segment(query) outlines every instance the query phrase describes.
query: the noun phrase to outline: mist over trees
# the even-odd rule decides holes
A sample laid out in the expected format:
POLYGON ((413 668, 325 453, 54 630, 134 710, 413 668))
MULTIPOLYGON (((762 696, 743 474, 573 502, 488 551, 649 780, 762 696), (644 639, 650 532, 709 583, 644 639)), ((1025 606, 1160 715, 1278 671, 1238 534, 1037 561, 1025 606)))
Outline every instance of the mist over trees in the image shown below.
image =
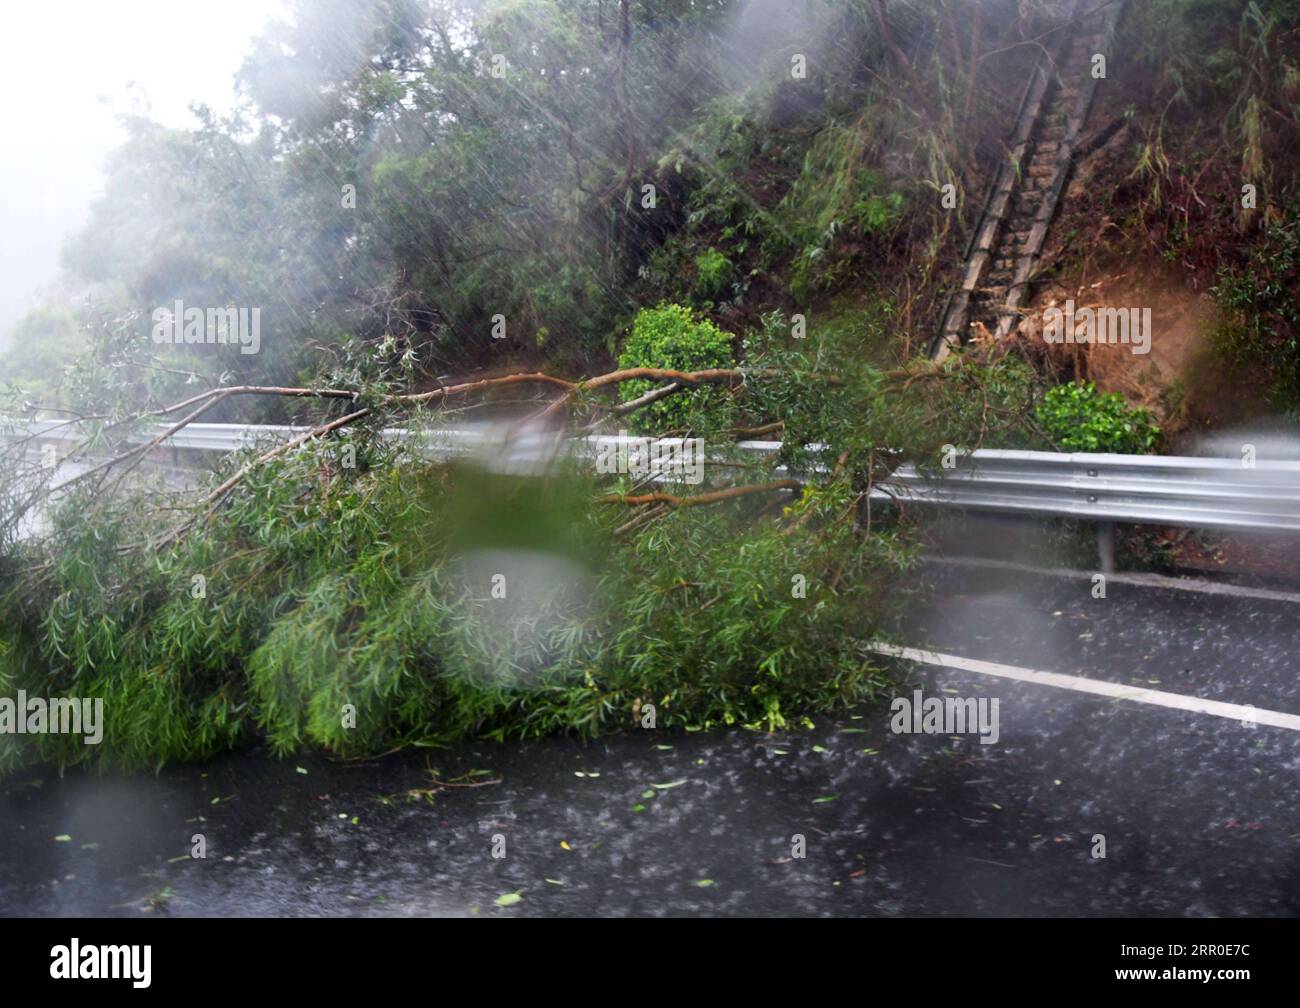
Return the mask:
MULTIPOLYGON (((889 329, 891 363, 917 351, 935 320, 1016 109, 1017 90, 1059 5, 1047 0, 851 0, 643 0, 297 0, 289 17, 255 40, 237 78, 243 102, 228 118, 197 107, 198 126, 183 131, 131 118, 128 142, 111 158, 104 197, 66 249, 65 267, 92 296, 82 314, 102 362, 132 368, 159 351, 147 339, 151 311, 174 304, 261 306, 267 339, 257 356, 169 351, 167 366, 209 383, 292 383, 320 373, 321 350, 359 340, 390 360, 407 359, 425 379, 474 367, 550 361, 569 374, 610 363, 638 308, 666 299, 695 305, 734 333, 775 309, 828 319, 836 294, 859 290, 876 303, 847 324, 889 329), (955 213, 938 200, 947 185, 956 196, 955 213)), ((1139 100, 1132 131, 1134 183, 1177 192, 1167 149, 1183 131, 1211 125, 1206 107, 1225 110, 1213 124, 1245 171, 1280 196, 1295 153, 1295 68, 1283 51, 1296 15, 1287 5, 1210 0, 1188 6, 1157 1, 1134 13, 1135 28, 1153 26, 1115 60, 1139 100)), ((172 391, 189 375, 141 374, 146 392, 172 391)))
MULTIPOLYGON (((320 367, 312 348, 360 339, 397 356, 411 350, 426 376, 515 358, 554 359, 571 371, 610 355, 638 306, 669 296, 693 301, 741 325, 787 300, 770 278, 800 255, 800 289, 829 286, 848 260, 889 253, 910 207, 979 158, 951 135, 957 118, 986 106, 965 74, 972 37, 957 31, 957 13, 981 23, 979 4, 960 12, 930 5, 891 4, 892 45, 946 44, 965 54, 948 88, 956 99, 944 123, 924 109, 906 115, 880 74, 890 66, 875 4, 689 2, 539 2, 467 4, 413 0, 302 0, 291 19, 258 38, 238 77, 245 104, 226 119, 200 107, 198 127, 183 131, 131 119, 129 140, 110 161, 105 195, 65 254, 67 269, 94 292, 87 317, 101 327, 100 353, 138 361, 157 351, 146 345, 149 312, 171 303, 261 305, 268 338, 256 358, 208 355, 171 361, 207 380, 288 382, 320 367), (505 318, 505 339, 493 341, 493 316, 505 318), (825 177, 825 153, 839 161, 825 177)), ((159 391, 171 379, 155 371, 147 387, 159 391)))

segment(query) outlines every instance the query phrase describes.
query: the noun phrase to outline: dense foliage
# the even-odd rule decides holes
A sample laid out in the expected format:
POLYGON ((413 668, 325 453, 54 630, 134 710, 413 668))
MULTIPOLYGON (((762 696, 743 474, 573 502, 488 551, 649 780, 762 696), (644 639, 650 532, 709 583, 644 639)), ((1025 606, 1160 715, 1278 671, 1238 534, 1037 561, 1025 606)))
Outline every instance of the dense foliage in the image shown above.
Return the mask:
MULTIPOLYGON (((1025 49, 981 65, 979 52, 1036 33, 1046 2, 963 0, 890 2, 884 23, 876 0, 786 3, 767 0, 299 0, 257 41, 239 77, 246 102, 227 118, 202 109, 194 129, 168 129, 140 117, 126 123, 131 138, 112 158, 104 197, 66 251, 70 285, 91 285, 95 297, 80 321, 132 344, 137 397, 176 396, 188 383, 299 384, 320 372, 321 355, 355 337, 398 354, 414 351, 418 379, 529 359, 567 374, 607 366, 637 310, 666 300, 705 310, 726 332, 756 325, 765 310, 801 313, 815 326, 829 317, 822 301, 846 289, 861 291, 864 314, 899 288, 906 330, 939 295, 921 282, 963 238, 967 200, 957 218, 938 209, 933 194, 945 183, 979 187, 1007 115, 992 95, 1021 74, 1025 49), (259 306, 264 330, 260 352, 149 344, 150 313, 178 301, 200 307, 259 306), (896 86, 904 46, 911 58, 904 91, 896 86)), ((284 419, 285 402, 243 403, 273 419, 284 419)))
POLYGON ((503 472, 496 453, 455 464, 426 460, 415 445, 396 446, 378 436, 394 413, 249 467, 250 452, 228 458, 198 491, 169 493, 149 476, 118 482, 107 474, 71 485, 50 505, 47 534, 14 542, 0 565, 0 692, 104 697, 105 744, 85 747, 76 736, 6 736, 0 758, 8 766, 35 758, 134 765, 200 757, 262 733, 282 752, 309 744, 351 754, 472 736, 516 737, 558 730, 591 732, 639 725, 652 704, 658 725, 785 724, 790 718, 869 694, 884 682, 860 646, 886 632, 910 596, 893 583, 915 554, 911 533, 870 502, 865 491, 902 457, 936 457, 943 441, 977 444, 965 384, 984 381, 974 365, 887 375, 831 346, 790 347, 776 321, 745 340, 757 376, 732 392, 739 420, 779 416, 792 434, 786 454, 762 464, 713 442, 719 461, 742 472, 740 495, 709 504, 694 500, 718 485, 661 484, 679 505, 634 506, 643 478, 636 473, 600 475, 579 460, 524 477, 503 472), (806 472, 812 461, 797 446, 822 440, 843 454, 783 493, 769 467, 784 463, 806 472), (202 515, 205 491, 241 471, 244 475, 214 514, 173 537, 165 534, 177 515, 202 515), (823 355, 845 361, 833 377, 817 368, 823 355), (893 458, 877 452, 881 443, 899 446, 893 458))
MULTIPOLYGON (((618 358, 618 366, 625 369, 647 367, 686 371, 725 367, 732 363, 732 338, 707 319, 698 319, 688 307, 666 304, 652 309, 643 309, 637 314, 630 333, 618 358)), ((683 427, 691 403, 681 399, 671 399, 651 404, 644 412, 642 422, 652 430, 662 431, 683 427)), ((656 387, 650 380, 632 380, 621 385, 620 392, 625 401, 634 399, 656 387)))
POLYGON ((1077 382, 1048 389, 1036 413, 1036 418, 1049 437, 1062 451, 1129 454, 1143 454, 1152 450, 1161 432, 1144 409, 1128 407, 1120 394, 1099 392, 1093 382, 1077 382))
POLYGON ((1267 404, 1272 410, 1290 415, 1293 423, 1300 425, 1300 283, 1300 200, 1290 205, 1286 216, 1267 225, 1264 241, 1250 251, 1246 264, 1222 268, 1214 293, 1228 313, 1228 320, 1216 334, 1216 349, 1239 374, 1262 376, 1267 383, 1267 404))

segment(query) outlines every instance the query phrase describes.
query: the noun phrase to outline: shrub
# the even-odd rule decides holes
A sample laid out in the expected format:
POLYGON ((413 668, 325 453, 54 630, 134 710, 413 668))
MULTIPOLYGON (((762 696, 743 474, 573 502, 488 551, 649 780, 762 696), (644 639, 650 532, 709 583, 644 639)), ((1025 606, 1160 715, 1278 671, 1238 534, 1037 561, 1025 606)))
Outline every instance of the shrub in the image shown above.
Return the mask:
POLYGON ((0 385, 18 386, 25 397, 46 404, 58 403, 65 388, 62 376, 66 366, 82 352, 84 339, 71 312, 61 307, 47 306, 30 312, 16 324, 7 349, 0 353, 0 385))
POLYGON ((715 299, 723 294, 733 275, 732 263, 725 255, 714 248, 710 248, 696 256, 695 263, 697 274, 695 292, 698 297, 705 300, 715 299))
MULTIPOLYGON (((619 368, 650 367, 688 371, 732 366, 731 336, 706 319, 698 319, 688 307, 672 304, 665 304, 652 309, 641 309, 635 318, 631 333, 618 360, 619 368)), ((716 409, 722 401, 717 390, 710 390, 693 403, 695 397, 677 396, 653 404, 638 413, 639 422, 646 428, 658 431, 687 426, 693 408, 716 409)), ((625 401, 641 396, 657 384, 647 380, 622 383, 620 396, 625 401)))
POLYGON ((1232 319, 1213 334, 1213 344, 1218 356, 1232 367, 1264 376, 1271 384, 1263 407, 1271 411, 1294 412, 1300 409, 1300 304, 1294 294, 1300 281, 1300 200, 1289 206, 1286 217, 1269 225, 1262 241, 1253 248, 1246 264, 1222 269, 1212 292, 1220 305, 1232 315, 1232 319))
POLYGON ((1152 451, 1161 430, 1152 421, 1147 411, 1139 408, 1130 409, 1118 393, 1100 393, 1092 382, 1061 385, 1049 390, 1036 412, 1036 419, 1059 449, 1068 451, 1131 454, 1143 454, 1152 451))

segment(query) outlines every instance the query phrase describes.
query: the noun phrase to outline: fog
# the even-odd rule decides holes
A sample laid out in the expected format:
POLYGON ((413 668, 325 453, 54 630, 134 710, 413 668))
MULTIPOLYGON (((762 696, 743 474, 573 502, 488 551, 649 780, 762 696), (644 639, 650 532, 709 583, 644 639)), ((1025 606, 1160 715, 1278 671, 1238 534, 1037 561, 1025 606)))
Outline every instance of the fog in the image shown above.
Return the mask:
POLYGON ((59 248, 67 234, 85 223, 89 205, 102 189, 104 158, 125 136, 116 119, 122 114, 146 114, 164 124, 179 127, 194 124, 188 106, 197 101, 225 111, 235 102, 234 76, 252 39, 284 6, 277 0, 125 0, 109 4, 96 0, 58 0, 46 3, 7 6, 0 32, 0 92, 6 95, 6 129, 0 139, 0 265, 0 346, 6 345, 12 326, 56 280, 59 248))

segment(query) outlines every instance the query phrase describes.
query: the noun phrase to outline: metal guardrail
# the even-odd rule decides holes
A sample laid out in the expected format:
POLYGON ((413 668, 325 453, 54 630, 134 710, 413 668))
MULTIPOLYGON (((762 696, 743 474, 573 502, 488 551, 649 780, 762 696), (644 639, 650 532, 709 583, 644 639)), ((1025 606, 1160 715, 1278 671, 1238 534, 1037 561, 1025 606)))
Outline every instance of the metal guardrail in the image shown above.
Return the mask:
MULTIPOLYGON (((1258 459, 1249 467, 1237 458, 1152 456, 995 450, 980 450, 954 459, 952 468, 900 466, 888 481, 873 488, 874 499, 1001 513, 1065 517, 1109 525, 1127 523, 1236 530, 1300 532, 1300 461, 1258 459)), ((416 451, 436 457, 490 453, 495 464, 508 471, 527 471, 565 451, 591 456, 622 444, 645 443, 648 439, 596 434, 566 445, 555 432, 523 432, 506 442, 500 429, 413 431, 397 428, 384 432, 386 437, 408 441, 416 451)), ((269 440, 287 440, 311 428, 268 425, 192 423, 163 442, 166 448, 197 451, 230 451, 269 440)), ((35 442, 77 440, 73 427, 57 421, 32 421, 11 425, 12 432, 32 437, 35 442)), ((781 441, 746 441, 737 447, 757 455, 772 455, 781 449, 781 441)), ((131 440, 141 444, 167 428, 135 432, 131 440)), ((669 479, 675 472, 670 464, 660 476, 669 479)), ((662 440, 659 445, 681 445, 681 441, 662 440)))
POLYGON ((894 477, 904 490, 903 499, 996 512, 1061 516, 1100 522, 1266 531, 1300 531, 1300 461, 1258 461, 1246 468, 1239 459, 983 450, 957 460, 956 468, 947 471, 901 467, 894 477))
MULTIPOLYGON (((208 423, 193 422, 172 435, 159 447, 204 451, 231 451, 256 444, 260 440, 270 438, 286 440, 313 429, 307 426, 208 423)), ((0 426, 0 439, 15 440, 25 436, 37 443, 65 443, 82 441, 85 435, 77 430, 76 424, 58 420, 38 420, 26 421, 9 419, 6 426, 0 426)), ((126 440, 133 444, 143 444, 167 430, 168 425, 159 423, 133 431, 126 440)))

